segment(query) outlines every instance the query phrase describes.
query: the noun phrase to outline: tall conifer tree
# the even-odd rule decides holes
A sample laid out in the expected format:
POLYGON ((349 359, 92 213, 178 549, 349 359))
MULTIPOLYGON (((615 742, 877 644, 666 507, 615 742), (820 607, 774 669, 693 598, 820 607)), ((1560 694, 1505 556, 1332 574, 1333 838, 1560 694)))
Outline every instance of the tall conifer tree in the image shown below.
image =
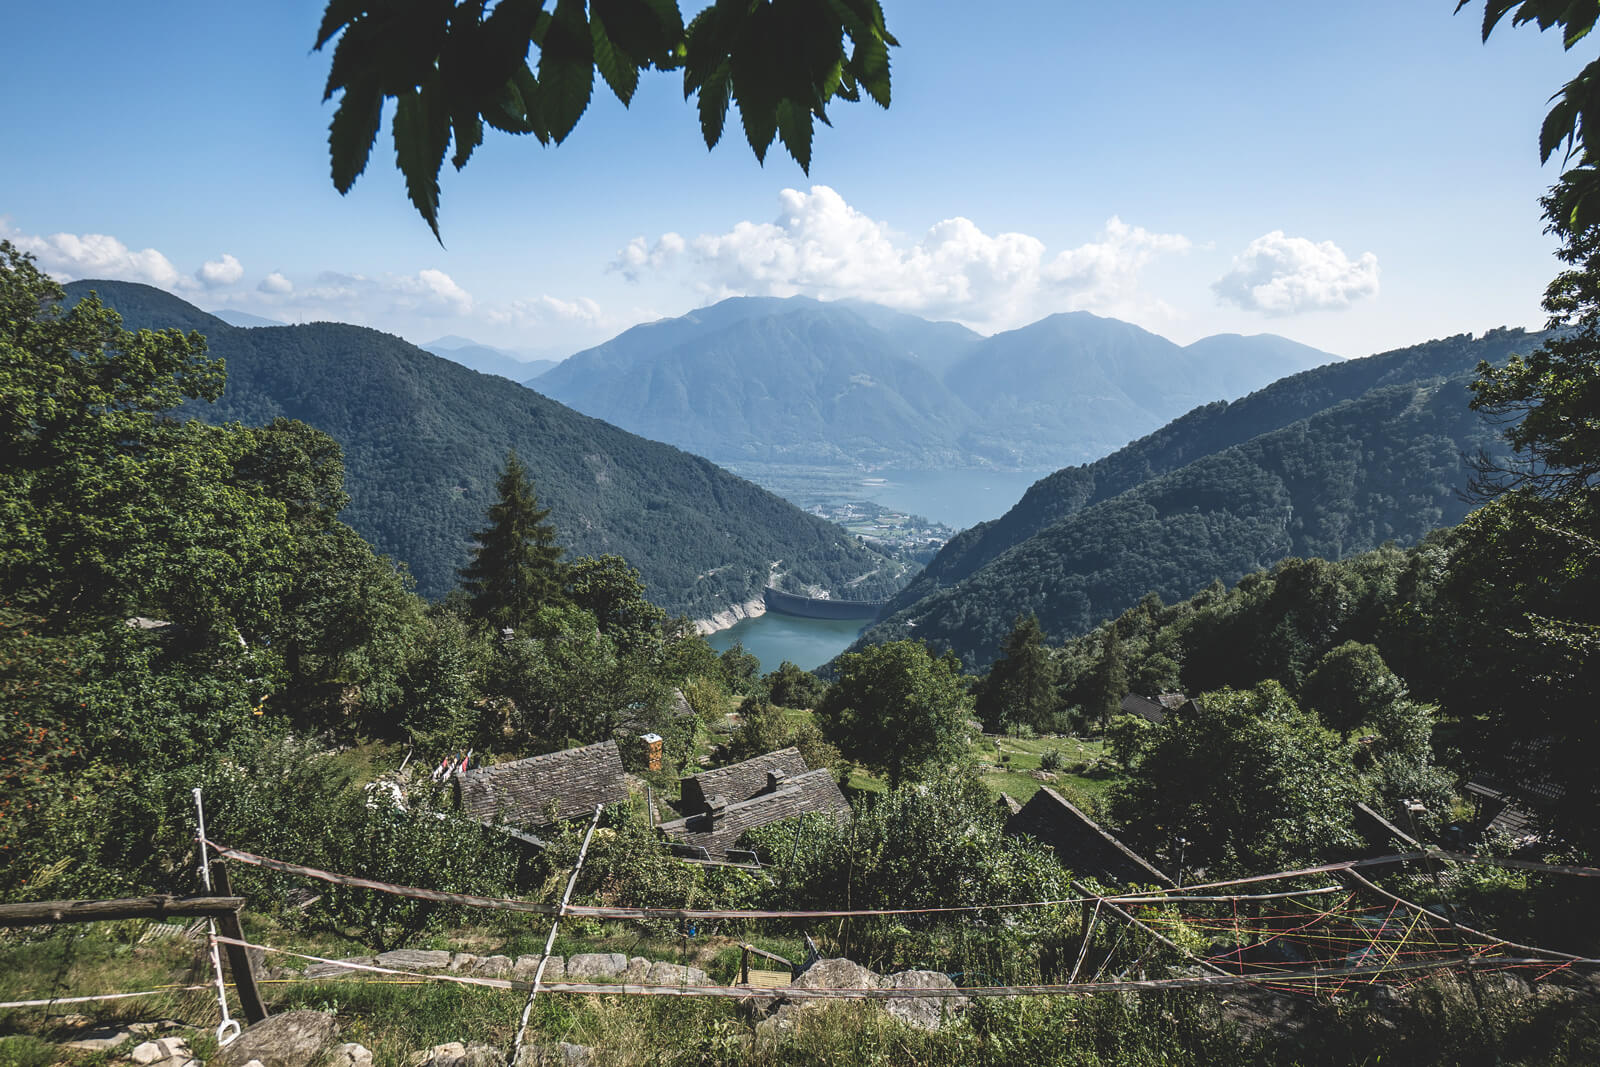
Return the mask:
POLYGON ((1038 729, 1046 728, 1056 707, 1057 668, 1047 648, 1037 615, 1017 616, 1004 648, 1004 652, 978 690, 976 710, 986 729, 992 732, 1001 732, 1015 725, 1026 725, 1038 729))
POLYGON ((497 627, 520 628, 543 604, 560 599, 564 581, 559 560, 564 550, 555 543, 556 529, 548 520, 549 509, 540 507, 529 476, 512 449, 497 483, 499 498, 488 510, 489 525, 475 535, 478 543, 471 564, 460 572, 475 615, 497 627))

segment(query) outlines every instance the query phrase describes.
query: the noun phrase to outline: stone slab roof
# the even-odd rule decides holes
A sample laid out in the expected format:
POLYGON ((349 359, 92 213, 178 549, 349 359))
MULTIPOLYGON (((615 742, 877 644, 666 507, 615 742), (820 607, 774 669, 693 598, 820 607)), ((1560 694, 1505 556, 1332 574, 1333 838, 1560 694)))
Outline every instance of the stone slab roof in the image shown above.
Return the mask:
POLYGON ((455 778, 463 812, 481 820, 526 827, 549 825, 549 812, 553 803, 556 821, 591 814, 596 805, 621 802, 627 798, 624 772, 616 742, 610 741, 466 771, 455 778))
POLYGON ((1167 716, 1167 709, 1161 703, 1139 695, 1130 693, 1124 696, 1120 703, 1120 711, 1125 714, 1137 715, 1157 725, 1163 724, 1167 716))
POLYGON ((802 772, 788 779, 775 790, 729 804, 720 813, 702 812, 658 826, 660 831, 674 841, 703 848, 712 859, 721 859, 747 830, 811 812, 829 813, 840 820, 848 816, 850 808, 831 772, 825 769, 802 772))
POLYGON ((1061 863, 1077 875, 1093 877, 1103 883, 1116 885, 1145 884, 1174 885, 1171 879, 1126 846, 1086 814, 1049 787, 1042 787, 1005 825, 1005 833, 1015 836, 1027 835, 1051 846, 1061 863))
POLYGON ((692 814, 707 811, 711 798, 722 795, 731 803, 747 800, 769 790, 769 772, 777 771, 787 778, 794 778, 808 771, 807 764, 797 748, 789 747, 748 760, 685 777, 681 782, 681 810, 692 814))

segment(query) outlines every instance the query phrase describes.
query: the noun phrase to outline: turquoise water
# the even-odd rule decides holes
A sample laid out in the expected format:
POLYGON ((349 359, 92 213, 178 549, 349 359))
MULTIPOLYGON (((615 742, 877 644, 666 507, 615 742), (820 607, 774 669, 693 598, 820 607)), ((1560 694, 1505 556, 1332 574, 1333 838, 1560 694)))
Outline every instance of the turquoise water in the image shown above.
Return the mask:
MULTIPOLYGON (((803 485, 772 476, 755 478, 803 506, 823 499, 868 500, 961 529, 1001 516, 1020 499, 1029 486, 1049 472, 969 470, 927 471, 883 470, 861 475, 839 472, 826 477, 814 473, 803 485)), ((775 670, 785 658, 810 671, 847 649, 865 626, 861 620, 815 620, 768 613, 709 636, 707 640, 719 653, 738 641, 761 660, 763 673, 775 670)))
POLYGON ((1031 485, 1050 472, 969 470, 923 471, 881 470, 860 478, 858 499, 864 498, 884 506, 922 516, 960 530, 984 521, 998 518, 1016 504, 1031 485))
POLYGON ((775 670, 785 658, 805 670, 812 670, 831 659, 850 645, 863 629, 863 620, 814 620, 769 613, 755 618, 742 620, 733 627, 708 636, 707 641, 718 652, 724 651, 738 641, 761 661, 762 674, 775 670))

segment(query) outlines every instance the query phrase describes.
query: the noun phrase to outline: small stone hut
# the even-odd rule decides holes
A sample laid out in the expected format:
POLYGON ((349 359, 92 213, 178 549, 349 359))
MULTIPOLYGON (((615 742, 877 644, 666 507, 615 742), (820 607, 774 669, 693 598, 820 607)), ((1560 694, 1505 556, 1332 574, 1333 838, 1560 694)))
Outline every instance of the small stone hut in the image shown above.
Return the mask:
POLYGON ((1172 880, 1124 844, 1085 813, 1052 789, 1043 787, 1005 822, 1005 833, 1014 836, 1030 836, 1052 847, 1061 863, 1077 875, 1092 877, 1105 884, 1155 884, 1173 887, 1172 880))
POLYGON ((687 816, 657 827, 668 838, 707 859, 723 861, 745 831, 810 812, 823 812, 841 820, 849 815, 849 806, 830 770, 809 770, 797 749, 789 748, 683 779, 682 804, 687 816))
POLYGON ((627 799, 624 769, 616 742, 609 741, 470 770, 456 776, 456 787, 462 812, 486 823, 532 828, 571 818, 590 815, 597 804, 613 804, 627 799))

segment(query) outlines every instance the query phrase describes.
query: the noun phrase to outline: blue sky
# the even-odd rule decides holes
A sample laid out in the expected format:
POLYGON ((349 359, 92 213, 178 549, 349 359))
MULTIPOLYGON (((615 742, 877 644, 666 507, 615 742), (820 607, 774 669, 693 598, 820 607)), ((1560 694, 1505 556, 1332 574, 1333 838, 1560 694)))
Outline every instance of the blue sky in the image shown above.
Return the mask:
POLYGON ((8 12, 0 135, 10 158, 0 175, 0 230, 60 277, 119 277, 156 283, 208 309, 229 307, 287 321, 329 318, 372 325, 421 342, 449 333, 527 352, 571 352, 635 324, 738 293, 861 297, 990 332, 1077 308, 1127 319, 1182 342, 1215 332, 1280 333, 1343 355, 1360 355, 1452 333, 1540 323, 1539 296, 1556 267, 1536 202, 1557 171, 1538 164, 1535 136, 1549 96, 1582 64, 1552 35, 1508 28, 1481 45, 1478 9, 1452 17, 1453 0, 1110 4, 883 0, 895 49, 893 107, 835 104, 833 129, 819 129, 809 177, 777 148, 758 166, 732 120, 724 144, 708 154, 675 75, 647 75, 630 110, 601 86, 573 137, 556 149, 493 133, 463 173, 443 176, 442 249, 405 200, 385 132, 353 193, 341 198, 329 183, 324 137, 332 106, 319 102, 328 56, 309 51, 322 5, 294 0, 250 4, 165 2, 18 6, 8 12))

